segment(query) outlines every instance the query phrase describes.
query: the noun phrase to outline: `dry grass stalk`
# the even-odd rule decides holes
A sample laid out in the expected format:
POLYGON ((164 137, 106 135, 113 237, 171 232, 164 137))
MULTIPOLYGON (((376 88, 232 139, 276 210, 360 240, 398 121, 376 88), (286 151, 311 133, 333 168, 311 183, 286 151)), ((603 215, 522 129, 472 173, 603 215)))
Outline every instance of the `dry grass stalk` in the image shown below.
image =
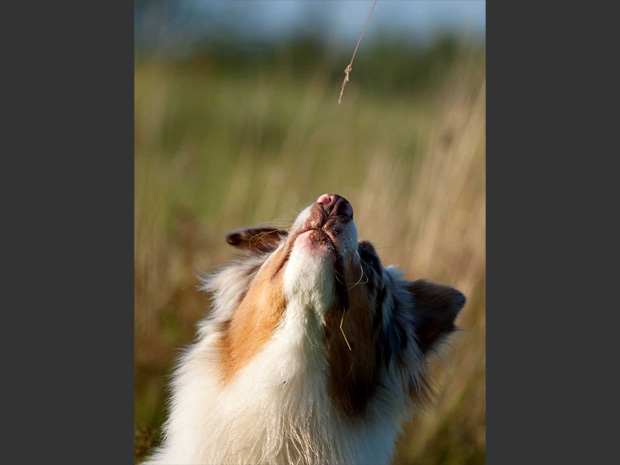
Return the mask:
POLYGON ((371 9, 368 17, 364 27, 356 45, 352 58, 345 70, 345 77, 341 86, 341 90, 338 102, 338 105, 340 105, 346 84, 350 79, 350 74, 352 70, 352 65, 358 48, 367 26, 376 4, 378 0, 375 0, 371 9))
POLYGON ((341 332, 349 350, 352 351, 352 349, 347 338, 343 328, 343 325, 345 313, 344 309, 343 308, 343 312, 339 327, 340 327, 341 332))

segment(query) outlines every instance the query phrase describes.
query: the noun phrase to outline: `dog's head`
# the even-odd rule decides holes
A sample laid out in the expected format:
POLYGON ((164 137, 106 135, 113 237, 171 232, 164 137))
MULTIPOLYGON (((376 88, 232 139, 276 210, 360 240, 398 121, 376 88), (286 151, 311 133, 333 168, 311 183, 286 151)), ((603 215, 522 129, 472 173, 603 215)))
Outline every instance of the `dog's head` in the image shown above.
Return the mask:
POLYGON ((394 394, 402 393, 415 401, 424 400, 428 394, 428 379, 426 375, 426 358, 455 329, 454 320, 466 301, 464 295, 453 288, 423 280, 409 281, 395 268, 383 266, 372 243, 358 238, 351 204, 341 196, 326 193, 303 211, 288 231, 271 227, 241 229, 227 234, 228 243, 247 252, 209 281, 209 289, 214 292, 216 305, 225 318, 220 329, 219 345, 223 382, 230 380, 254 358, 288 318, 301 320, 305 337, 316 338, 321 349, 314 354, 329 372, 327 389, 331 401, 349 415, 362 414, 379 386, 390 386, 394 394))

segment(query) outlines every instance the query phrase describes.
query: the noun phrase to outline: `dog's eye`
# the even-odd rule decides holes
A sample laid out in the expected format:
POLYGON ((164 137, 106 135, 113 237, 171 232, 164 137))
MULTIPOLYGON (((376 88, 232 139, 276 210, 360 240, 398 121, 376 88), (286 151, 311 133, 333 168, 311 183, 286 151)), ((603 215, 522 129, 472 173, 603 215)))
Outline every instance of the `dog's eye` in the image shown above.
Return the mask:
POLYGON ((362 248, 360 248, 359 252, 362 262, 369 266, 374 272, 380 273, 381 266, 378 257, 374 254, 362 248))
POLYGON ((379 267, 379 263, 377 257, 371 254, 370 254, 366 256, 365 261, 371 266, 373 270, 377 271, 379 267))

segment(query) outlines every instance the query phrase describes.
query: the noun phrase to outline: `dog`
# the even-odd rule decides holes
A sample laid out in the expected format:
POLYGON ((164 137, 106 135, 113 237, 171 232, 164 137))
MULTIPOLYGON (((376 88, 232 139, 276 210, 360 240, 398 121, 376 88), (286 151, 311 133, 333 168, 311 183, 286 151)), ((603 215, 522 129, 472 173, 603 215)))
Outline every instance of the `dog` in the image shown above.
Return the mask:
POLYGON ((465 302, 465 296, 456 289, 424 280, 409 281, 396 267, 383 267, 372 243, 359 239, 350 202, 336 194, 324 194, 313 204, 301 212, 288 232, 274 227, 240 229, 227 234, 227 243, 240 249, 243 254, 203 281, 203 289, 212 295, 211 313, 199 324, 197 341, 184 352, 173 378, 168 420, 164 425, 162 444, 145 463, 149 465, 196 464, 307 464, 379 465, 390 463, 402 423, 430 401, 431 389, 427 360, 455 329, 454 321, 465 302))

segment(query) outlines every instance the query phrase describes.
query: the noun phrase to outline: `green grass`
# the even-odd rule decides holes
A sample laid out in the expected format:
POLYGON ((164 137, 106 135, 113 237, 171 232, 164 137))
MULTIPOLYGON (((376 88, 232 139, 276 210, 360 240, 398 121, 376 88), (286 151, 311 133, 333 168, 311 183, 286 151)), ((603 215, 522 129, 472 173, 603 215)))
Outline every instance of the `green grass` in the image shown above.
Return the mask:
POLYGON ((418 417, 399 444, 396 464, 480 464, 485 462, 485 111, 484 58, 479 54, 460 54, 457 59, 429 74, 430 78, 392 92, 375 89, 368 73, 387 73, 379 66, 365 68, 360 55, 345 92, 342 107, 337 105, 342 75, 333 73, 330 60, 317 61, 305 75, 267 66, 222 71, 205 59, 198 64, 169 63, 154 60, 135 63, 135 399, 136 460, 157 442, 158 429, 165 416, 166 383, 179 349, 193 340, 195 323, 207 312, 207 297, 198 293, 196 276, 231 258, 235 252, 227 248, 222 236, 227 230, 258 223, 290 224, 298 211, 326 191, 342 194, 353 203, 360 236, 374 241, 384 263, 400 264, 410 277, 425 277, 455 285, 468 296, 468 304, 457 322, 463 329, 448 353, 451 363, 437 363, 434 371, 439 385, 437 409, 418 417))

